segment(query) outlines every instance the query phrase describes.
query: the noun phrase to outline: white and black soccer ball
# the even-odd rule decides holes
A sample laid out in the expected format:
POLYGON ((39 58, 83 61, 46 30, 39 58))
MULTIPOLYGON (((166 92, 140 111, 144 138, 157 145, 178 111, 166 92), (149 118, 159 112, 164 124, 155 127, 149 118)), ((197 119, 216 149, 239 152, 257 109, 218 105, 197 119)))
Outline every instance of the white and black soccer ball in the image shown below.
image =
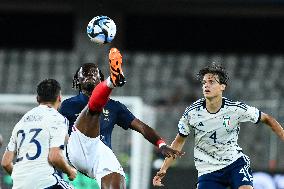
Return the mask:
POLYGON ((116 26, 114 21, 113 20, 106 16, 95 16, 88 24, 87 29, 87 33, 91 41, 100 44, 104 44, 112 42, 116 34, 116 26))

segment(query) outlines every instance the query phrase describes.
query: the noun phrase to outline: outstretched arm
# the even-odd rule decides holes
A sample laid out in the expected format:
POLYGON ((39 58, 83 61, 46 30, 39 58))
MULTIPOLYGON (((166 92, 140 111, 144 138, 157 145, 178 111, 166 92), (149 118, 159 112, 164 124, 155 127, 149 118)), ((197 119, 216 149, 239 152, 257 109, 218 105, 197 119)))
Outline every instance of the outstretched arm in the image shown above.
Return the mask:
MULTIPOLYGON (((165 159, 160 169, 157 173, 155 177, 153 179, 153 185, 156 186, 163 186, 162 181, 163 178, 166 174, 167 169, 168 169, 173 162, 175 160, 172 158, 165 158, 165 159)), ((180 136, 182 135, 177 134, 176 138, 174 140, 171 145, 172 148, 176 150, 181 151, 185 143, 186 139, 187 138, 180 136)))
POLYGON ((131 126, 130 128, 142 134, 144 137, 146 139, 151 143, 159 148, 160 152, 166 157, 171 157, 175 158, 179 156, 183 155, 183 153, 177 150, 175 150, 165 144, 162 139, 153 128, 149 127, 148 125, 136 118, 131 122, 131 126))
POLYGON ((260 121, 264 123, 270 127, 273 131, 275 133, 279 136, 279 138, 283 140, 284 142, 284 131, 280 124, 276 121, 276 119, 269 115, 264 113, 261 113, 261 117, 260 121))

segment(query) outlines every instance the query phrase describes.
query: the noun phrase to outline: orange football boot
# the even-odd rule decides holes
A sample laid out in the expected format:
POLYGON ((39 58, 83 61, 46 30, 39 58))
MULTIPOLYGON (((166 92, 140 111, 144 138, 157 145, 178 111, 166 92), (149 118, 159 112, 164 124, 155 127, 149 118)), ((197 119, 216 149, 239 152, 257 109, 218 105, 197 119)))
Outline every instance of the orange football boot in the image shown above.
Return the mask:
POLYGON ((125 78, 123 74, 122 67, 122 56, 120 52, 117 48, 111 48, 109 52, 109 57, 110 71, 110 75, 111 81, 115 87, 119 87, 123 86, 126 82, 125 78))

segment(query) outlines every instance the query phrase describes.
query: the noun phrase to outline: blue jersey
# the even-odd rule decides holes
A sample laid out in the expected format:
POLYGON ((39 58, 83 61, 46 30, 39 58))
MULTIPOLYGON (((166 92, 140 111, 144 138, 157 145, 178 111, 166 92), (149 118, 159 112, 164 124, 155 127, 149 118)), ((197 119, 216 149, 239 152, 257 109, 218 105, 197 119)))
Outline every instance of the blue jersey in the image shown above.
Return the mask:
MULTIPOLYGON (((100 131, 101 139, 105 144, 111 148, 111 137, 114 126, 117 125, 121 127, 126 130, 130 127, 131 123, 135 118, 135 116, 128 110, 126 106, 118 101, 117 101, 110 99, 107 103, 105 107, 104 106, 103 111, 100 116, 100 131)), ((69 135, 72 131, 72 127, 78 116, 83 109, 87 104, 89 99, 88 96, 87 96, 82 93, 80 93, 80 94, 70 98, 63 101, 59 110, 59 112, 69 120, 69 135)))

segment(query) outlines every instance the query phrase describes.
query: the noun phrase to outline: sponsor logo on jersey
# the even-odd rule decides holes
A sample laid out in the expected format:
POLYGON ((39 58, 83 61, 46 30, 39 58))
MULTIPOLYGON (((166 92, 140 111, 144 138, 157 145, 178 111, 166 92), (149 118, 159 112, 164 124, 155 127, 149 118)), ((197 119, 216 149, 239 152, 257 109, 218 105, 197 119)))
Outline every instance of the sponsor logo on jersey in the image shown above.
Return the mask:
POLYGON ((205 125, 201 122, 197 125, 199 126, 203 126, 205 125))
POLYGON ((243 177, 242 181, 250 181, 245 177, 243 177))

